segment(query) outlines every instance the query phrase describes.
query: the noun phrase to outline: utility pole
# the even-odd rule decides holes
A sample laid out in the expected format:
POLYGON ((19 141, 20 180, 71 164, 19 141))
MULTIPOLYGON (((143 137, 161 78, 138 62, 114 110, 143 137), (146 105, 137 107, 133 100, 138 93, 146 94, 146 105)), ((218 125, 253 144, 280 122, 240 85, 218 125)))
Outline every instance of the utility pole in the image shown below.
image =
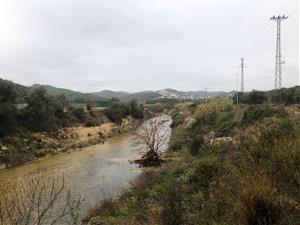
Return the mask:
POLYGON ((238 83, 239 79, 238 81, 239 74, 236 74, 236 105, 240 104, 239 103, 239 94, 238 83))
POLYGON ((244 70, 245 66, 244 62, 244 58, 241 58, 241 91, 243 94, 244 90, 244 70))
POLYGON ((275 89, 281 88, 282 86, 282 75, 281 64, 284 64, 284 61, 282 61, 281 56, 281 21, 286 19, 290 16, 281 15, 283 16, 278 15, 280 16, 274 16, 269 19, 275 21, 276 21, 277 25, 276 44, 276 50, 275 69, 275 78, 274 83, 275 89))
POLYGON ((207 92, 208 88, 205 88, 205 101, 207 104, 208 100, 208 93, 207 92))

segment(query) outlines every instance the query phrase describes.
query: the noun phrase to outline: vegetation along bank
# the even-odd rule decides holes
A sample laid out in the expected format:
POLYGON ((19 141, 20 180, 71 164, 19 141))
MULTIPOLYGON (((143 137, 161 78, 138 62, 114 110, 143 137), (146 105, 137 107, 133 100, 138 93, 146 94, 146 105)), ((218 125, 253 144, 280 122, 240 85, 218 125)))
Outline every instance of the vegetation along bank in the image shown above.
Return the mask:
POLYGON ((101 224, 147 224, 178 225, 182 224, 263 225, 296 225, 300 223, 300 115, 298 93, 299 87, 269 92, 253 92, 242 94, 242 104, 238 105, 234 104, 235 98, 227 97, 213 99, 205 103, 185 102, 177 104, 169 113, 173 119, 172 125, 173 129, 169 150, 166 157, 173 159, 157 167, 147 168, 142 176, 118 199, 108 198, 93 206, 84 221, 97 221, 101 224))
POLYGON ((143 120, 145 116, 149 118, 150 114, 145 113, 142 105, 133 100, 129 102, 121 102, 117 99, 108 100, 105 108, 94 107, 94 101, 87 99, 83 107, 79 107, 64 96, 66 95, 51 95, 43 88, 39 87, 29 90, 24 87, 9 81, 4 80, 0 80, 0 167, 4 168, 18 165, 30 160, 48 155, 56 154, 61 151, 67 151, 81 148, 90 145, 104 142, 106 138, 131 130, 138 126, 143 120))

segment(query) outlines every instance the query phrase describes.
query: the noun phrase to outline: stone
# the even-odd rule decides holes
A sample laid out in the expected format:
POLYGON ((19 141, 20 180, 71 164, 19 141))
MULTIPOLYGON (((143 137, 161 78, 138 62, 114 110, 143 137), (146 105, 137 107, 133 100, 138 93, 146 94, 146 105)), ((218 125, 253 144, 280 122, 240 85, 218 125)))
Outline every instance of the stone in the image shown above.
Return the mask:
POLYGON ((0 169, 6 169, 7 168, 6 164, 0 164, 0 169))
POLYGON ((91 218, 88 223, 87 225, 108 225, 106 221, 99 216, 97 216, 92 218, 91 218))
POLYGON ((203 136, 205 144, 212 144, 215 138, 215 132, 213 131, 208 134, 203 136))
POLYGON ((9 149, 7 147, 2 145, 1 147, 1 151, 5 151, 9 149))

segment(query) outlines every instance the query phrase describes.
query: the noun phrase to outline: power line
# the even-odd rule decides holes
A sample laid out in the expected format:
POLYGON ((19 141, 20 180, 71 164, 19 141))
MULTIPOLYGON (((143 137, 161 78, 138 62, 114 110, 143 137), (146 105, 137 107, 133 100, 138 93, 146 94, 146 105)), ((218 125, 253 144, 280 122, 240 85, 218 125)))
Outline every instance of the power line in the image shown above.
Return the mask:
POLYGON ((244 58, 241 58, 241 92, 244 92, 244 70, 245 66, 244 62, 244 58))
POLYGON ((274 16, 269 19, 275 21, 276 21, 277 25, 276 44, 276 49, 275 66, 275 70, 274 85, 275 89, 281 88, 282 86, 282 72, 281 65, 284 64, 284 61, 282 61, 281 48, 281 21, 286 19, 290 16, 281 15, 283 16, 278 15, 280 16, 274 16))
POLYGON ((239 93, 238 84, 238 80, 239 74, 236 74, 236 105, 240 104, 239 103, 239 93))

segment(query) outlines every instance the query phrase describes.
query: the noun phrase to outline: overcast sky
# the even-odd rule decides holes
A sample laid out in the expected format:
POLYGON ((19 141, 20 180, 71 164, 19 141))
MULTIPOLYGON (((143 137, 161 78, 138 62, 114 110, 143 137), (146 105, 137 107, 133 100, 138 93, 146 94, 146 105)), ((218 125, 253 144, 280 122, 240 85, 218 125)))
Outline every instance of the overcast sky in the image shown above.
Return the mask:
POLYGON ((0 0, 0 77, 27 85, 39 83, 88 92, 106 89, 130 91, 151 90, 166 88, 173 88, 181 90, 230 90, 235 89, 235 75, 240 72, 240 58, 244 56, 247 67, 245 71, 245 86, 246 90, 257 89, 271 89, 274 85, 275 45, 276 24, 268 18, 279 13, 290 15, 288 19, 282 22, 282 55, 286 62, 283 66, 283 86, 292 86, 298 84, 299 44, 299 15, 298 0, 25 0, 0 0))

